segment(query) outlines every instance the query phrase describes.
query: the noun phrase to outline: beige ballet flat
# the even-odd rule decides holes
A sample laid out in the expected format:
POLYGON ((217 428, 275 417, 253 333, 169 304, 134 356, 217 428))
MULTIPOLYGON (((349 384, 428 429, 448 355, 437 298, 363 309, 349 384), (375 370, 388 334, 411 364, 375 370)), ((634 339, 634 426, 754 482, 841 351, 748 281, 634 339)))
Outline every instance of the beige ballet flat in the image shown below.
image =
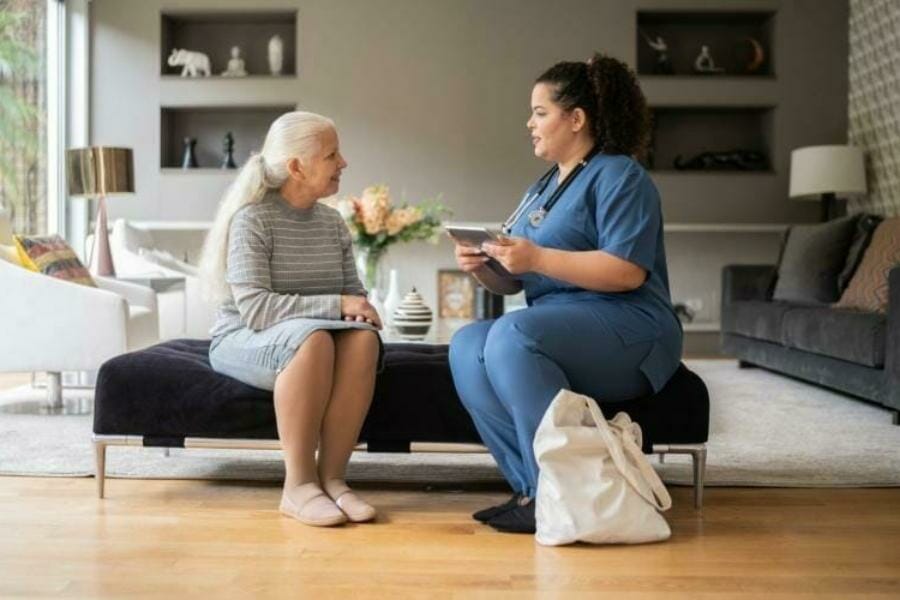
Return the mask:
POLYGON ((338 495, 333 501, 337 506, 347 517, 351 522, 358 523, 362 523, 371 521, 375 519, 377 514, 376 509, 356 496, 349 488, 338 495), (348 502, 348 495, 356 499, 356 502, 348 502), (350 506, 355 503, 357 506, 350 506))
POLYGON ((307 525, 319 527, 326 527, 340 525, 346 523, 348 518, 346 514, 337 506, 330 499, 324 491, 322 491, 307 500, 302 507, 298 507, 290 498, 283 494, 279 508, 280 512, 285 515, 293 518, 307 525), (338 509, 330 514, 324 514, 317 516, 309 514, 303 514, 305 509, 315 502, 319 502, 320 498, 327 500, 329 505, 338 509))

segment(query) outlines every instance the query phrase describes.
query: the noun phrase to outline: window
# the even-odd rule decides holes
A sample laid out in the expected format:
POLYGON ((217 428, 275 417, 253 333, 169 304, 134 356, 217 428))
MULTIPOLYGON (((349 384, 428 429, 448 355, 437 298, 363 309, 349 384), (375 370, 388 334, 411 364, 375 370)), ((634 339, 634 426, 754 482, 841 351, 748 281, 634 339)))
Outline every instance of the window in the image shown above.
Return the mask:
POLYGON ((20 233, 44 233, 48 231, 47 124, 47 16, 49 3, 36 0, 0 0, 0 203, 9 213, 13 231, 20 233))

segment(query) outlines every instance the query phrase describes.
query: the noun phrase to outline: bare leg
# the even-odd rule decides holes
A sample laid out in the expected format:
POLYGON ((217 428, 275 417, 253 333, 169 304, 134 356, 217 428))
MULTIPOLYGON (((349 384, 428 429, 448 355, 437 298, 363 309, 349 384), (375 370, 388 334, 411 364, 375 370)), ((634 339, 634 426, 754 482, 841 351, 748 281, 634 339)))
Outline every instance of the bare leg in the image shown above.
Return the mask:
POLYGON ((318 473, 325 490, 354 521, 368 521, 376 515, 374 509, 350 492, 344 480, 346 467, 371 403, 374 387, 379 348, 377 334, 364 330, 347 330, 334 333, 335 352, 334 373, 332 391, 323 421, 318 473))
POLYGON ((315 455, 325 408, 331 393, 335 351, 333 339, 328 331, 316 331, 307 338, 283 371, 277 377, 274 389, 275 408, 278 432, 284 454, 286 472, 281 510, 306 523, 317 525, 329 525, 343 522, 338 508, 320 492, 315 455))

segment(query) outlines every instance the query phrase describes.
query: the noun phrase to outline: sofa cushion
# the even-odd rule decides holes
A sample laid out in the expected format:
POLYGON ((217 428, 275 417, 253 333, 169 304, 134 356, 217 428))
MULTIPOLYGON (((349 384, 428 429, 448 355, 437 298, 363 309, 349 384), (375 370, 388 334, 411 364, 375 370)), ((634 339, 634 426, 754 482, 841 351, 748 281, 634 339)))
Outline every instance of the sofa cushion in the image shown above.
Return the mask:
POLYGON ((796 225, 789 230, 783 249, 778 271, 778 277, 772 297, 776 300, 812 304, 833 303, 841 296, 837 281, 839 275, 844 269, 848 250, 853 239, 858 214, 816 225, 796 225))
POLYGON ((900 216, 883 220, 877 227, 870 243, 857 270, 836 306, 841 308, 854 309, 885 313, 888 305, 888 278, 890 270, 900 264, 900 216))
POLYGON ((768 341, 781 344, 782 328, 784 316, 788 311, 799 306, 793 303, 757 300, 747 300, 733 302, 730 308, 731 316, 723 325, 725 332, 768 341))
POLYGON ((886 317, 878 313, 839 309, 828 307, 797 307, 787 312, 783 319, 783 345, 790 347, 875 368, 883 368, 885 359, 886 329, 886 317))
POLYGON ((856 224, 854 235, 848 250, 844 266, 837 279, 838 286, 841 293, 845 290, 856 271, 870 243, 875 230, 882 220, 882 216, 865 214, 860 216, 856 224))

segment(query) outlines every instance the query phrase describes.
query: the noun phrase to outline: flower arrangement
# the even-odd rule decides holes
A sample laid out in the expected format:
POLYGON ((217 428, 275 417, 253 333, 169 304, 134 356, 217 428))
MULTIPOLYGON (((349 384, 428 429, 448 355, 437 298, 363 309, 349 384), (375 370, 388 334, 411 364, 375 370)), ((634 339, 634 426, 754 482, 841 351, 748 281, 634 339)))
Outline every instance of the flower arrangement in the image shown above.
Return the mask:
POLYGON ((368 186, 359 197, 351 197, 338 203, 338 207, 347 223, 359 252, 364 256, 365 266, 365 286, 370 290, 376 286, 378 264, 391 245, 401 242, 423 240, 435 244, 439 242, 441 220, 452 212, 436 200, 426 201, 416 205, 393 206, 387 185, 368 186))

